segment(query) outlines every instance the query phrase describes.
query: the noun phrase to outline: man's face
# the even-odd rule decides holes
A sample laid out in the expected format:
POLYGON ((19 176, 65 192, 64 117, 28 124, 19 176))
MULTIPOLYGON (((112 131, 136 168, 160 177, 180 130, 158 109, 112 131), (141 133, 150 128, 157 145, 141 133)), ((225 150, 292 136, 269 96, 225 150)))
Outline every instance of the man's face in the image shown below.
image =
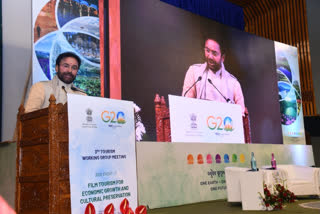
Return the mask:
POLYGON ((68 84, 72 83, 75 79, 79 68, 78 66, 78 62, 75 58, 71 57, 66 57, 61 60, 59 65, 56 65, 55 69, 57 73, 58 78, 65 83, 68 84))
POLYGON ((216 41, 209 39, 205 42, 205 49, 204 47, 206 61, 208 66, 213 72, 217 72, 221 67, 224 60, 224 55, 221 54, 220 46, 216 41))

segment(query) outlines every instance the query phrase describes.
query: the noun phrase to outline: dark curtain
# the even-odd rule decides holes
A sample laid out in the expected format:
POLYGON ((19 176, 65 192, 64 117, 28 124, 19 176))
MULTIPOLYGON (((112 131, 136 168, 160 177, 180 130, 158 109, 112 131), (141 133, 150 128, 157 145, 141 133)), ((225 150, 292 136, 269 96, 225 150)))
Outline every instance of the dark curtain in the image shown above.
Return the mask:
POLYGON ((191 12, 208 18, 229 26, 234 27, 241 30, 244 30, 245 23, 244 22, 244 16, 243 9, 239 6, 233 4, 225 0, 160 0, 162 1, 180 8, 187 10, 191 12))

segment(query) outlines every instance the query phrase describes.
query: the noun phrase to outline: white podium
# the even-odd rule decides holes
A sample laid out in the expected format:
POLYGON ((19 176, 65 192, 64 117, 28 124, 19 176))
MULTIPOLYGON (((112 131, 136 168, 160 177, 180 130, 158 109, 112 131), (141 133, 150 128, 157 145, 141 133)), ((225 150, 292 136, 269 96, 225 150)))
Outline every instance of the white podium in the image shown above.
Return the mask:
POLYGON ((225 170, 225 174, 227 189, 227 198, 228 202, 241 202, 241 194, 240 177, 240 173, 243 172, 250 170, 248 169, 250 168, 234 167, 226 167, 225 170))
POLYGON ((170 125, 171 131, 171 142, 194 142, 217 143, 245 143, 244 136, 242 113, 241 106, 236 104, 223 103, 215 101, 211 101, 170 95, 169 96, 170 125))
POLYGON ((241 194, 242 205, 242 209, 245 210, 264 210, 264 208, 262 204, 262 201, 260 197, 260 192, 263 196, 264 195, 263 184, 263 172, 259 171, 246 171, 240 173, 241 194))
POLYGON ((264 181, 265 170, 261 171, 249 171, 249 168, 235 167, 225 167, 225 173, 227 189, 227 194, 228 202, 242 202, 242 210, 264 210, 263 202, 260 197, 260 193, 264 197, 263 181, 264 181))

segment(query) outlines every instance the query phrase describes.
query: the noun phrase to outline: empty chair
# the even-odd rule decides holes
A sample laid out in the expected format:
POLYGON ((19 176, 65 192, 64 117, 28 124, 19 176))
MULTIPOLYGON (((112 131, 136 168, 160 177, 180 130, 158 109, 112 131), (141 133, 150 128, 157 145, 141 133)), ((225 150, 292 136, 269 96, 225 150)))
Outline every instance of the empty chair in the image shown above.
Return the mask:
POLYGON ((306 166, 292 165, 277 165, 278 169, 283 171, 284 178, 285 184, 286 184, 288 189, 296 195, 298 196, 309 195, 316 195, 320 196, 320 168, 315 168, 306 166))

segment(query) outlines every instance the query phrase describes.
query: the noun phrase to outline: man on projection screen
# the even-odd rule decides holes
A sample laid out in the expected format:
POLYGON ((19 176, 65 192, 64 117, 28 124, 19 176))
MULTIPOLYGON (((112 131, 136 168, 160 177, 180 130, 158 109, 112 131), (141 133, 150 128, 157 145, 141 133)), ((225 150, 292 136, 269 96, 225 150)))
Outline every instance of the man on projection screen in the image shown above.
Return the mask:
POLYGON ((184 82, 182 96, 201 99, 238 104, 242 107, 242 113, 245 113, 245 108, 244 99, 240 83, 238 81, 235 77, 226 70, 223 63, 225 58, 225 54, 219 42, 211 38, 207 38, 205 41, 204 53, 206 62, 202 64, 195 64, 190 66, 186 74, 184 82))
POLYGON ((63 104, 67 102, 67 93, 77 94, 82 95, 86 95, 86 93, 72 84, 75 79, 81 64, 81 59, 75 54, 71 52, 66 52, 61 54, 57 57, 56 62, 55 69, 57 74, 52 80, 35 83, 31 88, 29 94, 28 99, 25 106, 25 113, 48 107, 50 95, 53 94, 56 99, 56 103, 63 103, 63 104))

